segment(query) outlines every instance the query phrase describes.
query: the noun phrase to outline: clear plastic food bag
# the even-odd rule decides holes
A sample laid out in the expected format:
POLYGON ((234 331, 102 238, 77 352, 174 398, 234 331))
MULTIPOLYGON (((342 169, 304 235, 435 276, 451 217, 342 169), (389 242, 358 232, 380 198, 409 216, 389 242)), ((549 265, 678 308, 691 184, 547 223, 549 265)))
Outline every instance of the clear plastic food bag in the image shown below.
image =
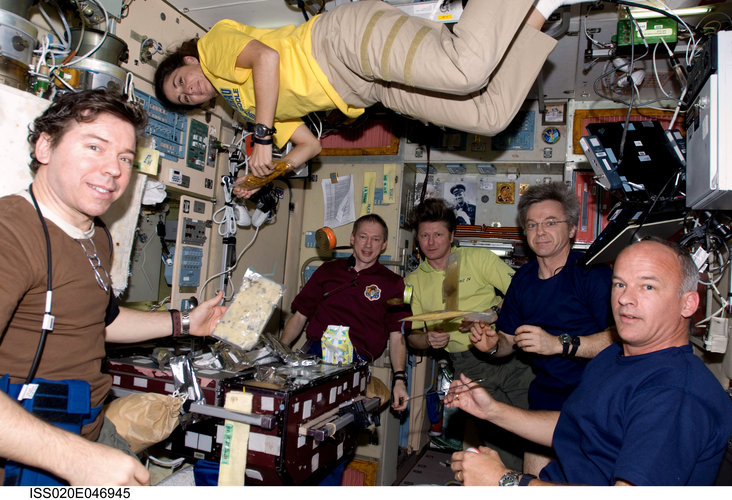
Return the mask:
POLYGON ((213 332, 214 337, 238 347, 244 350, 248 350, 254 347, 271 316, 284 291, 284 286, 266 278, 248 268, 245 274, 241 286, 234 299, 213 332))

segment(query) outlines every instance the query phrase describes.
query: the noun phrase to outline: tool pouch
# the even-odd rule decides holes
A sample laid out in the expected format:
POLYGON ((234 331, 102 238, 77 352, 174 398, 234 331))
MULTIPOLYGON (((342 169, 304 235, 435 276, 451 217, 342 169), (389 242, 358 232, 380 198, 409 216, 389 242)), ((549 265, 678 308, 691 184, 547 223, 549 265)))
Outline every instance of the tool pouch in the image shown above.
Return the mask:
MULTIPOLYGON (((46 422, 76 434, 80 434, 82 427, 94 421, 100 413, 102 406, 91 408, 90 397, 90 387, 88 382, 80 380, 68 380, 56 381, 36 378, 29 384, 9 384, 9 375, 0 376, 0 389, 14 399, 33 415, 46 422)), ((4 486, 67 485, 65 481, 45 471, 8 460, 5 464, 4 486)))

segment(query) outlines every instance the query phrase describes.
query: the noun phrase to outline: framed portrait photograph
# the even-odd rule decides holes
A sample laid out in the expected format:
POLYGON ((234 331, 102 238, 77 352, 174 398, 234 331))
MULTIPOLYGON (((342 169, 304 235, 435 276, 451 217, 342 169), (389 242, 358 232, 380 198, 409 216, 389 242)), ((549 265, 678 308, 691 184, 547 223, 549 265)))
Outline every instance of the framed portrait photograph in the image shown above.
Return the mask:
POLYGON ((478 187, 476 182, 460 182, 456 183, 445 183, 444 186, 443 198, 452 206, 456 216, 458 225, 474 225, 476 218, 476 204, 478 187))
POLYGON ((542 125, 566 125, 566 102, 557 102, 555 103, 545 103, 545 111, 542 117, 542 125))

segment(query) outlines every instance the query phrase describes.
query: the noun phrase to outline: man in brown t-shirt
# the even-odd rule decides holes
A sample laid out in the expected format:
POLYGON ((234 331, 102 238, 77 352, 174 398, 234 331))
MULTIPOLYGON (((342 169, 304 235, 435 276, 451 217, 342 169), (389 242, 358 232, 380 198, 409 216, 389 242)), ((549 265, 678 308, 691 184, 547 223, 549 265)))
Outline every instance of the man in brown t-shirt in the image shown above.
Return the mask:
MULTIPOLYGON (((136 145, 136 134, 147 121, 143 111, 120 96, 99 89, 60 95, 33 124, 29 135, 34 181, 27 192, 0 198, 0 229, 4 236, 0 244, 0 326, 0 365, 12 384, 21 384, 28 378, 86 381, 90 386, 91 406, 101 405, 111 384, 111 376, 101 373, 105 342, 136 342, 168 336, 180 330, 181 312, 150 313, 117 307, 111 296, 109 240, 103 230, 95 231, 94 217, 99 217, 122 195, 130 180, 136 145), (47 333, 39 363, 33 362, 43 327, 47 333), (51 271, 52 311, 46 315, 48 275, 51 271)), ((144 485, 150 482, 148 471, 130 455, 96 442, 104 427, 102 415, 81 429, 81 437, 44 423, 13 402, 6 394, 0 392, 0 458, 48 471, 73 485, 144 485)), ((184 324, 190 335, 209 335, 224 312, 220 294, 193 309, 184 324)))

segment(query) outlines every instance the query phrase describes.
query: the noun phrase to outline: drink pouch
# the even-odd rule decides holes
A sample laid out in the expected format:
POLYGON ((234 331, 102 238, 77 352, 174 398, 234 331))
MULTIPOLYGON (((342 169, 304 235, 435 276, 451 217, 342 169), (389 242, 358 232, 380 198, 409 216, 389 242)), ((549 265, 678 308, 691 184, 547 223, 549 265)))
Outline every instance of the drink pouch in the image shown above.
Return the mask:
POLYGON ((349 327, 338 325, 329 325, 321 338, 321 343, 323 362, 336 365, 349 364, 353 363, 353 346, 349 337, 349 327))

